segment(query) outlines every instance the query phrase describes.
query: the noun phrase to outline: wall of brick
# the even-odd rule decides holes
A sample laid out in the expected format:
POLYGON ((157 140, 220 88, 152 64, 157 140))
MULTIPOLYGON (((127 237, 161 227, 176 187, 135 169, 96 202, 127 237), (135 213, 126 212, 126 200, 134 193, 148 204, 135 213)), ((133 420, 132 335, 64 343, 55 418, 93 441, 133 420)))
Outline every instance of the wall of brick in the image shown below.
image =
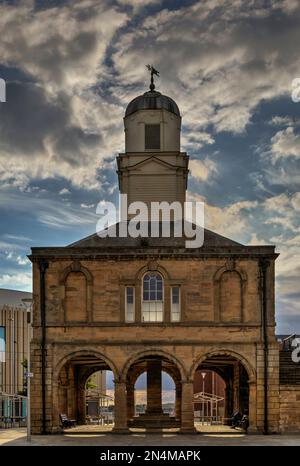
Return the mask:
POLYGON ((281 385, 280 388, 280 432, 285 433, 299 433, 300 429, 300 386, 295 386, 281 385))

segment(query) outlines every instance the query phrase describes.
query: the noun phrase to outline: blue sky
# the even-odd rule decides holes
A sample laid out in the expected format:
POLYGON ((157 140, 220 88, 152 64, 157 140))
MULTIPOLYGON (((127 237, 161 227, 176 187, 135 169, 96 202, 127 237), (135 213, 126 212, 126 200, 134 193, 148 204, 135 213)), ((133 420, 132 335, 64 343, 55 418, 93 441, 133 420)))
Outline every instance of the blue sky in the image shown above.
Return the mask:
POLYGON ((280 257, 277 261, 276 278, 278 333, 300 332, 299 278, 300 270, 300 104, 291 99, 293 79, 300 77, 300 3, 296 0, 243 1, 237 0, 170 1, 158 0, 103 0, 37 1, 0 1, 0 77, 7 81, 7 102, 0 105, 0 287, 31 290, 31 268, 26 256, 32 246, 65 245, 94 232, 97 218, 95 209, 99 200, 117 200, 116 155, 124 150, 123 116, 126 106, 131 99, 147 90, 148 80, 145 64, 152 63, 160 72, 157 89, 176 100, 182 115, 182 147, 190 156, 189 198, 206 201, 206 227, 245 244, 276 244, 280 257))

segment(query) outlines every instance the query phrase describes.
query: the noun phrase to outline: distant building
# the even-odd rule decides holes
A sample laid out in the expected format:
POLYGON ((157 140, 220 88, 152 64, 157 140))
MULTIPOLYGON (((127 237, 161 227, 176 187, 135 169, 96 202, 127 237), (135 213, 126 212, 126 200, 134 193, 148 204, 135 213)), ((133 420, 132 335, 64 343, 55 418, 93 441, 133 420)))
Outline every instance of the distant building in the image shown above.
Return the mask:
POLYGON ((24 375, 27 358, 27 309, 22 299, 31 299, 32 293, 20 291, 4 289, 0 289, 0 393, 13 394, 23 394, 26 389, 26 385, 24 375))

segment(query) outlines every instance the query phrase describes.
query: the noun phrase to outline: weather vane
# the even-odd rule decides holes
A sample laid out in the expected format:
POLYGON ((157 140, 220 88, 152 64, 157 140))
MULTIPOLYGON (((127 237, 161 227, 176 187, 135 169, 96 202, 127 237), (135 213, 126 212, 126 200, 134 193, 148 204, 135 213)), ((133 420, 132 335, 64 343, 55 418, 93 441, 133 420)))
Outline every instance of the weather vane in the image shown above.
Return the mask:
POLYGON ((154 91, 155 88, 153 76, 154 74, 159 77, 159 71, 158 71, 151 65, 147 64, 146 67, 151 74, 151 82, 150 87, 149 85, 151 91, 154 91))

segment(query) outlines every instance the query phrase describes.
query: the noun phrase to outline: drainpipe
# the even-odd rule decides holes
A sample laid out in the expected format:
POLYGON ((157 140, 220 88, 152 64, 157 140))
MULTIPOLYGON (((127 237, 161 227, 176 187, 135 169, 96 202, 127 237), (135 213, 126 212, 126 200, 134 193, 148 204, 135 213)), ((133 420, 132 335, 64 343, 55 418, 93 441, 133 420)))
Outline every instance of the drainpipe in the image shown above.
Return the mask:
POLYGON ((46 330, 45 307, 45 278, 46 270, 49 264, 44 258, 39 261, 40 279, 40 309, 41 331, 41 368, 42 402, 42 434, 46 434, 46 330))
POLYGON ((262 316, 262 328, 263 338, 264 360, 264 426, 263 433, 268 436, 269 432, 268 419, 268 332, 267 307, 267 281, 266 272, 270 262, 265 259, 260 260, 261 278, 262 316))

